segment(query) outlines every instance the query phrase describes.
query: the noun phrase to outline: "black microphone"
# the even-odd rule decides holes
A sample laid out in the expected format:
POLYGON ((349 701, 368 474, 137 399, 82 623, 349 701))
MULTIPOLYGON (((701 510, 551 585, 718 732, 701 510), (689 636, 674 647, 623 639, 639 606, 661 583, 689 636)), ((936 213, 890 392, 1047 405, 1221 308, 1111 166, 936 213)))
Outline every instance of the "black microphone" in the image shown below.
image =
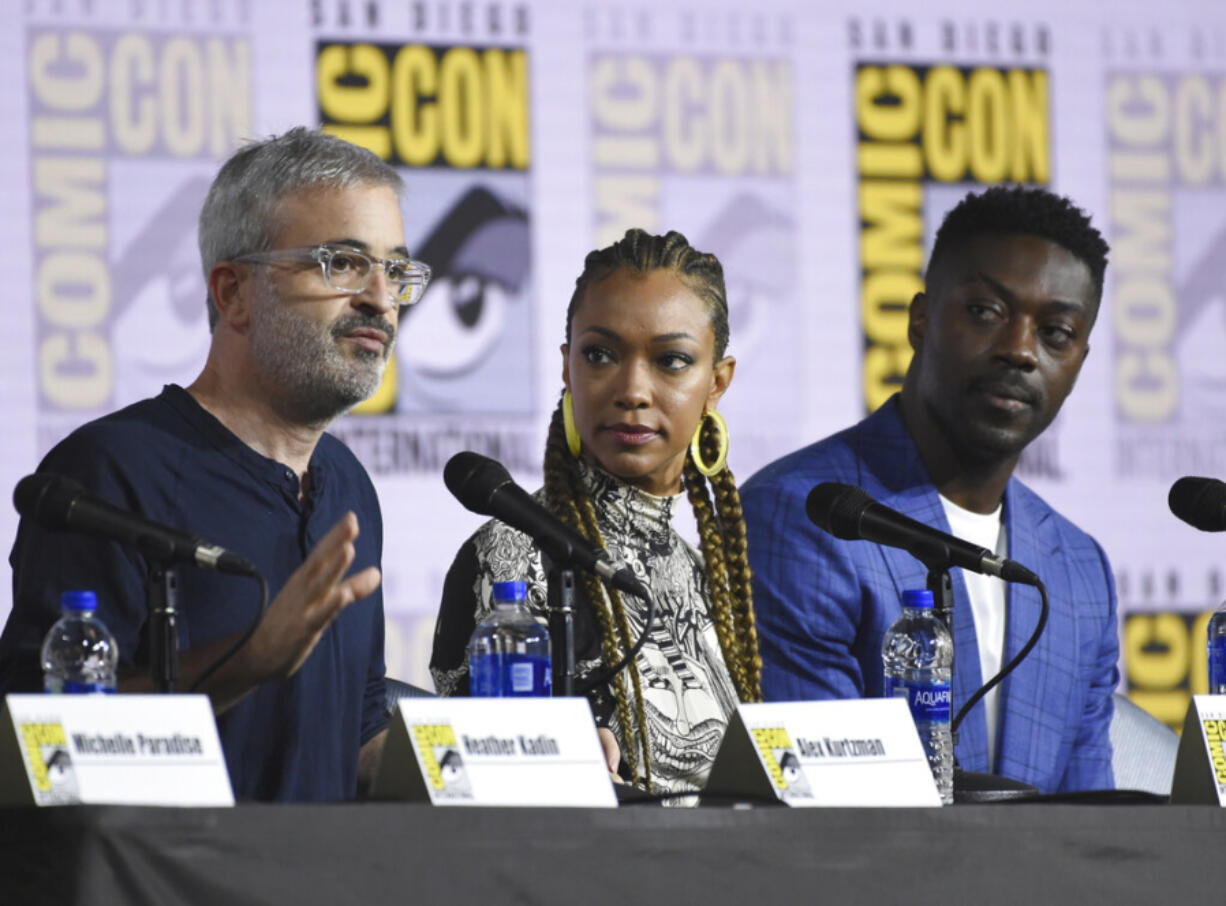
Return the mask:
POLYGON ((614 562, 607 552, 593 544, 544 507, 516 483, 501 463, 471 451, 464 451, 454 455, 444 467, 444 481, 449 491, 470 511, 494 517, 532 537, 545 554, 556 563, 570 565, 595 573, 623 591, 638 596, 644 596, 645 592, 630 568, 614 562))
POLYGON ((52 474, 33 474, 19 480, 14 492, 14 505, 19 513, 49 529, 76 531, 135 546, 151 559, 166 562, 183 562, 224 573, 258 576, 254 566, 247 560, 197 537, 165 526, 123 509, 90 494, 75 480, 52 474))
POLYGON ((807 516, 819 527, 844 540, 865 540, 906 550, 930 566, 958 566, 975 572, 998 577, 1006 581, 1034 585, 1039 583, 1038 577, 1027 568, 1009 559, 996 556, 993 552, 932 528, 876 502, 859 487, 826 481, 814 487, 808 496, 806 506, 807 516), (945 562, 938 564, 928 563, 936 551, 945 562))
POLYGON ((1169 491, 1168 504, 1171 512, 1180 519, 1201 531, 1212 532, 1226 531, 1226 483, 1212 478, 1189 476, 1176 480, 1169 491))

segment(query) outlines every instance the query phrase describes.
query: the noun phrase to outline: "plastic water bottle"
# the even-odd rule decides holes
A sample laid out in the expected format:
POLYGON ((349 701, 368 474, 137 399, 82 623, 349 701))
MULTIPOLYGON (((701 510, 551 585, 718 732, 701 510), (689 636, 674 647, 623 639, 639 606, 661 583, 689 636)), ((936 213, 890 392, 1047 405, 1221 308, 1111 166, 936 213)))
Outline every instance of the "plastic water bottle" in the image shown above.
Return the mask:
POLYGON ((1208 683, 1208 693, 1216 695, 1226 694, 1226 604, 1222 604, 1211 617, 1207 629, 1208 683))
POLYGON ((44 690, 49 693, 113 693, 116 688, 116 667, 118 659, 118 647, 111 633, 96 615, 97 600, 94 591, 65 591, 61 597, 62 615, 46 635, 41 651, 41 660, 44 673, 44 690))
POLYGON ((482 697, 550 696, 552 680, 549 633, 546 628, 531 614, 526 605, 527 590, 524 581, 494 582, 493 589, 494 610, 477 625, 470 641, 468 651, 471 696, 482 697))
POLYGON ((886 697, 902 697, 907 699, 913 719, 923 745, 943 804, 952 804, 954 755, 951 731, 951 677, 953 657, 952 637, 933 610, 933 595, 928 589, 904 590, 902 602, 903 613, 884 635, 882 651, 886 697))

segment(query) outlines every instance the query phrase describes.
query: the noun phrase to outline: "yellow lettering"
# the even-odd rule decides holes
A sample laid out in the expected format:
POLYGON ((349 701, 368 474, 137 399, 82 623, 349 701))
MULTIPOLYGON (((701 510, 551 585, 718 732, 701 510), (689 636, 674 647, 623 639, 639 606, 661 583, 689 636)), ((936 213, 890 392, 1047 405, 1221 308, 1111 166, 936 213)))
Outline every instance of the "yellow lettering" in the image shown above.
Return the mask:
POLYGON ((929 171, 936 180, 951 182, 961 179, 966 169, 968 156, 965 114, 965 85, 961 72, 949 66, 936 66, 929 72, 925 87, 925 110, 923 136, 923 150, 929 171))
POLYGON ((970 169, 976 180, 987 183, 1003 181, 1007 173, 1010 156, 1007 90, 999 70, 983 68, 972 71, 969 79, 967 110, 969 133, 969 155, 970 169))
POLYGON ((422 166, 430 164, 437 157, 441 142, 439 115, 436 103, 424 99, 434 97, 438 90, 436 62, 432 50, 420 45, 410 45, 401 49, 395 57, 392 74, 393 87, 391 117, 392 131, 397 155, 410 166, 422 166))
POLYGON ((919 128, 922 114, 921 87, 917 74, 907 66, 894 65, 886 67, 864 67, 857 74, 855 93, 857 122, 862 132, 872 139, 888 141, 901 141, 914 137, 919 128))

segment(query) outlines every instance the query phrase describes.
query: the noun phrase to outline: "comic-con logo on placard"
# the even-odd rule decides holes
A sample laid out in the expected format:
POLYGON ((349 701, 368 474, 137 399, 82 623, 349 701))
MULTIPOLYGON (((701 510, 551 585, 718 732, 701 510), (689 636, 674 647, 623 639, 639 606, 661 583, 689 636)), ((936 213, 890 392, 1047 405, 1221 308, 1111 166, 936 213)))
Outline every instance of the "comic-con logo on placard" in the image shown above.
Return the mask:
POLYGON ((803 439, 792 435, 798 401, 776 390, 794 379, 795 362, 803 357, 800 332, 779 329, 801 321, 797 296, 797 192, 794 161, 794 68, 785 36, 793 30, 787 14, 753 16, 755 40, 733 52, 712 35, 724 23, 734 30, 743 24, 712 11, 701 25, 686 11, 645 12, 629 32, 614 11, 592 11, 588 18, 589 53, 587 66, 594 248, 608 246, 633 226, 655 233, 678 230, 698 249, 715 254, 724 266, 732 351, 738 361, 738 388, 721 406, 737 429, 737 467, 751 469, 803 439))
POLYGON ((107 27, 31 25, 25 35, 32 204, 33 301, 36 321, 36 393, 40 412, 39 443, 44 448, 89 414, 156 392, 168 381, 188 382, 201 368, 209 342, 204 287, 196 245, 196 218, 216 165, 250 134, 250 59, 248 38, 231 34, 163 32, 116 29, 110 19, 107 27))
POLYGON ((751 729, 751 734, 765 768, 777 792, 781 799, 813 799, 813 793, 795 748, 786 729, 781 727, 751 729))
POLYGON ((448 724, 415 724, 410 727, 415 749, 429 785, 432 799, 456 799, 471 800, 473 796, 471 786, 453 728, 448 724))
MULTIPOLYGON (((1104 91, 1111 254, 1109 303, 1117 441, 1114 459, 1117 476, 1167 479, 1184 474, 1220 475, 1226 473, 1226 297, 1226 165, 1222 136, 1226 134, 1226 77, 1220 72, 1194 72, 1136 65, 1130 61, 1107 73, 1104 91)), ((1108 33, 1108 48, 1122 43, 1121 36, 1108 33)))
POLYGON ((57 722, 40 723, 21 723, 18 728, 36 801, 41 805, 71 803, 79 801, 79 788, 71 757, 69 744, 63 725, 57 722))
POLYGON ((407 185, 406 234, 412 253, 432 267, 433 280, 421 302, 403 315, 397 353, 376 396, 355 411, 360 414, 399 412, 533 413, 531 372, 532 324, 529 265, 531 260, 527 175, 530 162, 528 56, 523 48, 318 42, 316 72, 320 117, 327 131, 366 147, 403 170, 407 185))

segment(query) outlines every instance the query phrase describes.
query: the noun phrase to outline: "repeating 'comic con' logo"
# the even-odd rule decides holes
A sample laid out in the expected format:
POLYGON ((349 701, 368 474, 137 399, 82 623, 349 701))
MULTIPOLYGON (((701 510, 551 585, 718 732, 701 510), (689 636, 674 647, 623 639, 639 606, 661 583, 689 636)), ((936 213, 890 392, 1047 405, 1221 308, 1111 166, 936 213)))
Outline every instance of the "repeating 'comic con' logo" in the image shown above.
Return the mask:
POLYGON ((209 337, 196 242, 196 219, 216 163, 250 135, 250 58, 247 38, 225 35, 157 34, 109 29, 31 27, 26 46, 31 171, 38 397, 44 414, 61 413, 72 416, 156 392, 166 381, 183 381, 203 360, 209 337))
MULTIPOLYGON (((932 205, 940 184, 1015 182, 1045 184, 1050 180, 1050 134, 1047 71, 1036 68, 967 67, 863 62, 856 65, 854 87, 862 321, 864 334, 863 389, 865 406, 872 412, 899 389, 912 355, 907 333, 909 303, 923 287, 925 207, 932 205)), ((941 200, 952 203, 947 191, 941 200)))
POLYGON ((423 299, 403 316, 396 353, 375 396, 354 411, 359 414, 399 412, 471 412, 532 414, 534 403, 529 365, 533 323, 530 295, 530 239, 527 171, 530 165, 528 55, 520 48, 319 42, 317 47, 316 78, 320 118, 327 131, 365 147, 403 169, 408 196, 405 208, 406 236, 413 254, 431 266, 434 278, 423 299))
POLYGON ((1105 91, 1112 256, 1110 314, 1114 343, 1114 391, 1119 432, 1116 461, 1120 475, 1221 474, 1226 468, 1226 358, 1221 354, 1226 345, 1226 196, 1226 76, 1195 73, 1127 71, 1108 74, 1105 91))
POLYGON ((795 400, 783 401, 771 390, 793 379, 793 364, 802 353, 786 346, 802 342, 799 332, 780 334, 780 325, 797 323, 797 195, 794 177, 794 68, 791 59, 765 50, 759 55, 646 52, 600 48, 590 52, 588 70, 594 245, 601 248, 621 238, 629 227, 656 233, 677 229, 697 249, 717 255, 724 269, 732 347, 744 379, 762 389, 757 394, 746 384, 723 402, 725 414, 741 428, 736 454, 741 467, 762 465, 772 453, 796 445, 802 438, 791 436, 795 400))

